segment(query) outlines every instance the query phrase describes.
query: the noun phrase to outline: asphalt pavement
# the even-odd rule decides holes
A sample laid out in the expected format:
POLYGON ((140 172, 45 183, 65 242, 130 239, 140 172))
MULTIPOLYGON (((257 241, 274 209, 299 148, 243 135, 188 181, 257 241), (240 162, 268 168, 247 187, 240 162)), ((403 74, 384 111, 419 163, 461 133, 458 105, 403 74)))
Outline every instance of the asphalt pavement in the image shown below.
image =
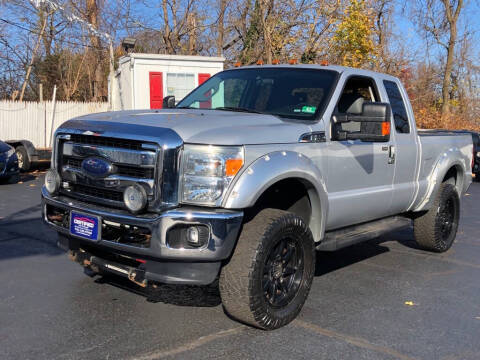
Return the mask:
POLYGON ((257 330, 240 324, 227 317, 222 308, 217 287, 162 286, 154 292, 146 292, 132 283, 114 277, 90 278, 55 245, 57 235, 41 223, 40 216, 40 188, 44 178, 41 173, 23 175, 21 183, 14 185, 0 184, 0 359, 7 359, 331 359, 406 359, 479 360, 480 354, 480 183, 474 183, 462 201, 461 222, 457 239, 451 250, 444 254, 432 254, 416 248, 411 228, 333 253, 318 253, 316 274, 310 295, 299 317, 288 326, 272 332, 257 330))

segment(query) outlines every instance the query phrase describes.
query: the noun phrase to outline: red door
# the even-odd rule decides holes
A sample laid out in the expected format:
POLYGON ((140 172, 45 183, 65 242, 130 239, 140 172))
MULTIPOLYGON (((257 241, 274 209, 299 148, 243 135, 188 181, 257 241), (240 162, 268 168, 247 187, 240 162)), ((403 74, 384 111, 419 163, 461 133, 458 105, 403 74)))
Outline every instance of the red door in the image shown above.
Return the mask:
POLYGON ((204 73, 202 74, 198 74, 198 84, 200 85, 204 83, 204 82, 210 78, 210 74, 206 74, 204 73))
MULTIPOLYGON (((210 78, 210 74, 202 73, 204 74, 198 74, 198 84, 199 86, 204 83, 204 82, 210 78)), ((211 99, 207 100, 209 101, 200 102, 200 108, 205 108, 210 109, 211 107, 211 99)), ((205 96, 209 96, 210 95, 208 91, 206 94, 205 92, 205 96)))
POLYGON ((162 72, 149 72, 150 95, 150 109, 161 109, 163 102, 163 79, 162 72))

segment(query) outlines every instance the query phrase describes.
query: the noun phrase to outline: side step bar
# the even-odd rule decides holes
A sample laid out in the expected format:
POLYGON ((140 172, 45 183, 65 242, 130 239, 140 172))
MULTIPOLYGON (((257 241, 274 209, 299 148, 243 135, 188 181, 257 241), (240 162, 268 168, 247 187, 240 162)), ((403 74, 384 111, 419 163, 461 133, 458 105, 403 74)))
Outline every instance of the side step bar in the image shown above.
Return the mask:
POLYGON ((401 216, 395 216, 343 228, 324 233, 325 237, 322 241, 316 248, 317 250, 326 251, 333 251, 381 236, 386 233, 398 230, 407 227, 411 225, 411 219, 401 216))

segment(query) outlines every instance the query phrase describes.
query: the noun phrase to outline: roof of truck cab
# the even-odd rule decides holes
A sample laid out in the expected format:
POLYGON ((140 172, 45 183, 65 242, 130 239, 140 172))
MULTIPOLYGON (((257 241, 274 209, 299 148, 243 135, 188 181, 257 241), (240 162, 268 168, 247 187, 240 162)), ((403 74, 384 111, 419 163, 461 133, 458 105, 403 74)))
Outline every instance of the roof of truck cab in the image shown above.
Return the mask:
POLYGON ((343 66, 337 65, 330 65, 308 64, 297 64, 293 65, 287 64, 280 64, 276 65, 251 65, 239 67, 235 67, 224 71, 238 70, 241 69, 250 69, 273 68, 285 68, 294 69, 299 68, 304 69, 329 70, 341 73, 347 72, 356 74, 361 75, 373 77, 379 77, 383 79, 389 78, 393 80, 398 78, 393 76, 386 74, 369 70, 362 69, 343 66))

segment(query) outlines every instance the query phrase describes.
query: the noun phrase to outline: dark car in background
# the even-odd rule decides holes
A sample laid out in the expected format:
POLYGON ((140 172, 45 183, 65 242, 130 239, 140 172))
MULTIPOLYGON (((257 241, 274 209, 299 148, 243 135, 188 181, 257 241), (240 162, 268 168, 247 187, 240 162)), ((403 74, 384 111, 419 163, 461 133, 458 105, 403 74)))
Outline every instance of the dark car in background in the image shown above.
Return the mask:
POLYGON ((447 129, 447 132, 462 133, 466 133, 471 135, 472 136, 473 148, 473 153, 472 172, 475 176, 475 181, 480 181, 480 134, 477 132, 472 131, 468 130, 454 130, 448 131, 447 129))
POLYGON ((473 172, 475 175, 477 181, 480 181, 480 137, 479 133, 472 132, 472 136, 474 149, 474 163, 473 172))
POLYGON ((5 180, 10 183, 18 182, 19 178, 19 172, 18 161, 16 153, 14 148, 4 142, 0 141, 0 181, 5 180))

